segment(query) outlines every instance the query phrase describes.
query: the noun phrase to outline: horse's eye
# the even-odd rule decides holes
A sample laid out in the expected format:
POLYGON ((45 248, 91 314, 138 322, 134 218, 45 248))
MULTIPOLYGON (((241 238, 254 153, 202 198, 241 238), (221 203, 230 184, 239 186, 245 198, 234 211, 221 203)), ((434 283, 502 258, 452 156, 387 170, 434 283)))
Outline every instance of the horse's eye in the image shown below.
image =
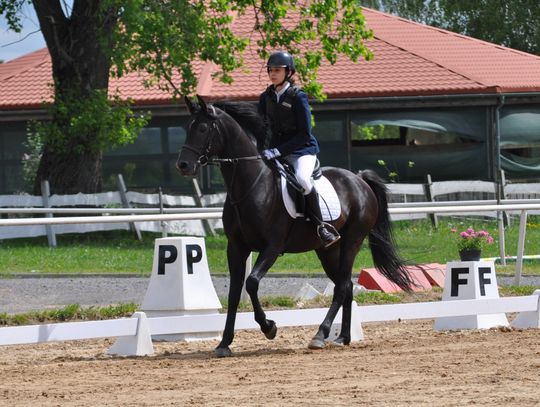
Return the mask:
POLYGON ((208 125, 205 123, 201 123, 198 127, 198 131, 201 133, 205 133, 208 129, 208 125))

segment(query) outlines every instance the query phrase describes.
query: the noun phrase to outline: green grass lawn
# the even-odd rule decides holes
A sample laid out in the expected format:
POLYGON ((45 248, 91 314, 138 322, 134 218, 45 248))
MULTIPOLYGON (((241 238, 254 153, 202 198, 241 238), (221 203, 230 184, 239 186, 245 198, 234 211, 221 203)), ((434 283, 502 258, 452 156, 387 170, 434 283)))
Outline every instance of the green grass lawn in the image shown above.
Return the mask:
MULTIPOLYGON (((129 231, 115 231, 84 234, 57 235, 58 248, 48 248, 46 237, 5 240, 0 240, 0 274, 7 275, 17 273, 130 273, 147 275, 151 272, 154 242, 161 234, 143 233, 143 242, 136 241, 129 231)), ((455 240, 457 235, 451 232, 452 227, 461 230, 471 226, 477 229, 485 229, 494 236, 496 242, 481 253, 483 257, 498 257, 498 241, 497 224, 493 221, 442 219, 437 230, 427 221, 399 221, 393 223, 396 242, 402 257, 413 263, 444 263, 458 258, 455 240)), ((314 252, 300 254, 287 254, 280 257, 270 272, 295 272, 316 273, 323 271, 314 252)), ((215 237, 206 237, 206 244, 209 266, 212 273, 227 273, 226 250, 226 238, 222 235, 215 237)), ((540 217, 530 217, 527 229, 525 253, 529 255, 540 254, 540 217)), ((514 222, 505 234, 506 248, 507 255, 516 255, 518 236, 518 222, 514 222)), ((370 250, 366 244, 360 252, 355 262, 354 273, 358 273, 363 268, 373 266, 370 250)), ((540 274, 540 262, 525 262, 523 272, 527 274, 540 274)), ((511 263, 505 267, 497 266, 497 273, 514 273, 515 265, 511 263)))

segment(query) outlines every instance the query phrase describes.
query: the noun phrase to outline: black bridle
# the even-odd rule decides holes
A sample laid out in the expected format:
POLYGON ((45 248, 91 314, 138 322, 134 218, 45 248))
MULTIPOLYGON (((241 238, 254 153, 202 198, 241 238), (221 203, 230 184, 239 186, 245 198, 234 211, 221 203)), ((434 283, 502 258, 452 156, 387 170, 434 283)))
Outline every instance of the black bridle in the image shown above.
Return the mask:
POLYGON ((197 164, 202 167, 211 164, 229 163, 236 164, 241 161, 247 161, 258 160, 263 157, 260 155, 248 156, 243 157, 225 158, 214 158, 210 159, 209 156, 212 146, 213 139, 216 134, 221 135, 219 124, 219 120, 217 118, 211 121, 211 130, 212 132, 208 138, 208 141, 205 147, 200 151, 188 145, 183 145, 180 152, 185 149, 193 153, 198 157, 197 164))
POLYGON ((245 194, 240 199, 236 200, 232 197, 232 187, 234 183, 236 172, 238 162, 249 161, 253 161, 262 159, 261 155, 227 158, 208 158, 211 151, 213 140, 216 135, 220 136, 221 135, 219 123, 219 119, 217 118, 211 121, 211 132, 206 145, 201 151, 193 147, 184 144, 181 149, 180 153, 185 149, 195 154, 198 158, 196 162, 200 167, 203 167, 210 164, 214 164, 219 165, 223 163, 233 164, 233 171, 230 188, 231 188, 230 201, 234 208, 240 202, 247 198, 257 184, 264 172, 264 165, 255 180, 245 194))

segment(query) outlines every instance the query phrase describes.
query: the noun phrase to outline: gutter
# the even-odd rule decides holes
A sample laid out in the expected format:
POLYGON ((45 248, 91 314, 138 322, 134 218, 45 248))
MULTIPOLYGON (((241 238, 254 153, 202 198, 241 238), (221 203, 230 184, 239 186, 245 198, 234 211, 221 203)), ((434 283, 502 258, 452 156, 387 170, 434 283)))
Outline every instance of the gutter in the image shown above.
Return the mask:
MULTIPOLYGON (((497 96, 496 94, 447 94, 445 95, 421 95, 399 96, 387 96, 375 97, 375 96, 355 98, 346 98, 326 99, 335 102, 342 103, 365 102, 411 101, 426 100, 430 101, 435 100, 443 100, 456 99, 469 98, 480 99, 493 98, 497 96)), ((540 91, 537 95, 540 96, 540 91)))

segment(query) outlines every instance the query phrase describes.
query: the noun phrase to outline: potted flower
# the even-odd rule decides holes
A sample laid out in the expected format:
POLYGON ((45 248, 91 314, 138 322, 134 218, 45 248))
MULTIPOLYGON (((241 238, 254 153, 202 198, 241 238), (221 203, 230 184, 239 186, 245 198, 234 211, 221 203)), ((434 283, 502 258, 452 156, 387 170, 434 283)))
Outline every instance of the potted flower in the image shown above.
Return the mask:
MULTIPOLYGON (((485 230, 475 231, 471 226, 464 231, 460 232, 457 238, 457 246, 461 261, 480 261, 481 251, 485 246, 493 243, 494 241, 493 237, 485 230)), ((457 229, 452 229, 452 232, 457 233, 457 229)))

